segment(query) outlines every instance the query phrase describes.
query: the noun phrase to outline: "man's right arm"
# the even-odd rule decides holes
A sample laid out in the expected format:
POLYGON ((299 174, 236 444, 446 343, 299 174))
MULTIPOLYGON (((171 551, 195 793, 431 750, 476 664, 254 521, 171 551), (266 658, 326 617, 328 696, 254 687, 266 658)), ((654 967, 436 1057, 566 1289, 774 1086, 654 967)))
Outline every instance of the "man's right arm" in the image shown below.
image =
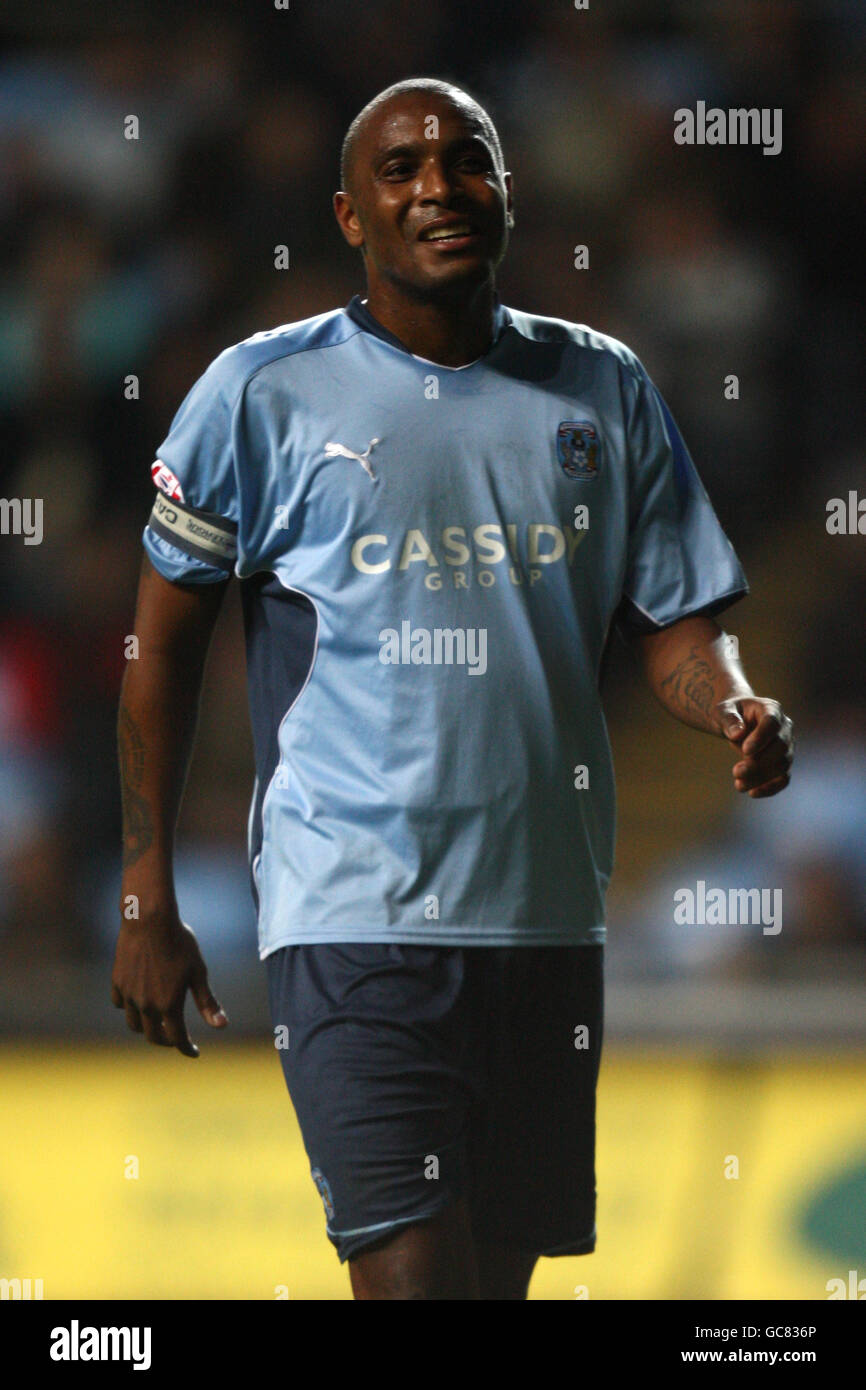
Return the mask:
POLYGON ((173 857, 175 829, 194 739, 206 655, 227 585, 222 583, 181 586, 164 580, 145 555, 140 576, 135 625, 139 653, 128 664, 123 681, 118 719, 118 745, 123 814, 123 873, 121 895, 121 924, 112 976, 112 1002, 125 1010, 129 1027, 157 1045, 177 1047, 184 1055, 197 1056, 183 1017, 186 990, 190 989, 201 1014, 212 1027, 224 1027, 228 1021, 210 990, 205 966, 194 933, 180 921, 174 891, 173 857), (137 916, 128 916, 130 899, 137 916))

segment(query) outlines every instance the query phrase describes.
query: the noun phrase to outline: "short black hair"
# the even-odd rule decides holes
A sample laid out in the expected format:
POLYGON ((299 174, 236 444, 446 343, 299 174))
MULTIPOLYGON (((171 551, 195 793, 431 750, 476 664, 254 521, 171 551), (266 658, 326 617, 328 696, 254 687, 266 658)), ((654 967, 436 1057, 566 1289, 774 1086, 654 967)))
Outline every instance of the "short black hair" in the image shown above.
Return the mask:
POLYGON ((436 78, 416 77, 402 80, 385 88, 369 101, 349 125, 342 144, 340 166, 340 189, 348 189, 352 170, 355 148, 359 134, 371 115, 395 96, 410 92, 429 91, 449 99, 457 105, 474 108, 473 113, 476 117, 492 147, 497 171, 500 175, 504 173, 504 159, 497 130, 489 114, 472 95, 455 84, 436 78))

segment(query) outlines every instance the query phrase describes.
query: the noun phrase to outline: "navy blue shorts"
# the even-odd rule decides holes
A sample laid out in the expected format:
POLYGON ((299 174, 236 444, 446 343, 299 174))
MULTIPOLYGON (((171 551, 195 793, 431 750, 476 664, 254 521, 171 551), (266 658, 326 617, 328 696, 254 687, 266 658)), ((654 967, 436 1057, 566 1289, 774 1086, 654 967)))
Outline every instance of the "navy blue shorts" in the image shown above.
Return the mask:
POLYGON ((288 1029, 288 1043, 279 1053, 315 1181, 325 1208, 328 1235, 343 1262, 409 1223, 427 1219, 462 1196, 468 1199, 475 1240, 545 1255, 588 1254, 595 1248, 595 1096, 602 1040, 603 947, 445 947, 398 944, 347 943, 286 946, 266 958, 272 1022, 288 1029))

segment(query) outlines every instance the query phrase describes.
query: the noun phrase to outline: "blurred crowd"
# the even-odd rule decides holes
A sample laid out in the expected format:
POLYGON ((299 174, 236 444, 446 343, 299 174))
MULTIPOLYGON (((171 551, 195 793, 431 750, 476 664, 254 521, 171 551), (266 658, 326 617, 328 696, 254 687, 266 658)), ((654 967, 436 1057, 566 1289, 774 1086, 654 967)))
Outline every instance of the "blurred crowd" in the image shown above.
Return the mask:
MULTIPOLYGON (((826 535, 826 500, 865 486, 862 300, 866 156, 866 9, 850 0, 595 5, 582 12, 565 3, 465 5, 329 1, 248 15, 226 5, 100 11, 99 24, 73 4, 55 31, 43 14, 4 23, 0 74, 0 497, 44 498, 44 541, 0 536, 0 957, 10 960, 95 957, 109 950, 116 925, 120 832, 114 725, 151 487, 150 464, 184 394, 218 351, 254 332, 334 308, 362 289, 361 264, 341 241, 331 210, 342 133, 354 115, 383 86, 408 75, 437 75, 464 85, 490 109, 515 180, 516 227, 499 286, 506 305, 587 323, 634 348, 668 400, 719 514, 754 583, 746 663, 766 676, 797 722, 802 772, 761 818, 725 799, 710 838, 679 852, 660 842, 653 877, 629 876, 629 844, 619 849, 629 911, 611 929, 657 969, 761 968, 791 953, 866 944, 866 657, 866 537, 826 535), (742 936, 688 938, 671 925, 669 882, 741 880, 749 864, 748 883, 786 884, 786 928, 773 945, 742 953, 742 936), (703 99, 709 106, 782 108, 783 150, 675 145, 673 112, 703 99), (274 270, 275 245, 290 247, 290 270, 274 270), (589 269, 574 269, 574 246, 589 247, 589 269), (728 375, 739 378, 739 399, 725 397, 728 375)), ((252 774, 236 606, 231 604, 213 648, 198 752, 183 817, 178 863, 182 909, 227 951, 252 952, 253 923, 243 851, 252 774)), ((614 732, 629 708, 628 670, 615 664, 609 694, 614 732)), ((628 798, 628 766, 618 765, 621 797, 628 798)))

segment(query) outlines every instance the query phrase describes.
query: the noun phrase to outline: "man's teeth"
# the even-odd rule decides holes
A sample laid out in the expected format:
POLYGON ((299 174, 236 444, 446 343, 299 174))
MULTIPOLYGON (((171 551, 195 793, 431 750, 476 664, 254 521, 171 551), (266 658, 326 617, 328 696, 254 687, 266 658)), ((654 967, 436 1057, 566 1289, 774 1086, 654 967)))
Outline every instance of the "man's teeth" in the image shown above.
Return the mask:
POLYGON ((461 225, 444 228, 435 228, 426 234, 425 239, 448 239, 471 234, 471 229, 468 225, 460 224, 461 225))

